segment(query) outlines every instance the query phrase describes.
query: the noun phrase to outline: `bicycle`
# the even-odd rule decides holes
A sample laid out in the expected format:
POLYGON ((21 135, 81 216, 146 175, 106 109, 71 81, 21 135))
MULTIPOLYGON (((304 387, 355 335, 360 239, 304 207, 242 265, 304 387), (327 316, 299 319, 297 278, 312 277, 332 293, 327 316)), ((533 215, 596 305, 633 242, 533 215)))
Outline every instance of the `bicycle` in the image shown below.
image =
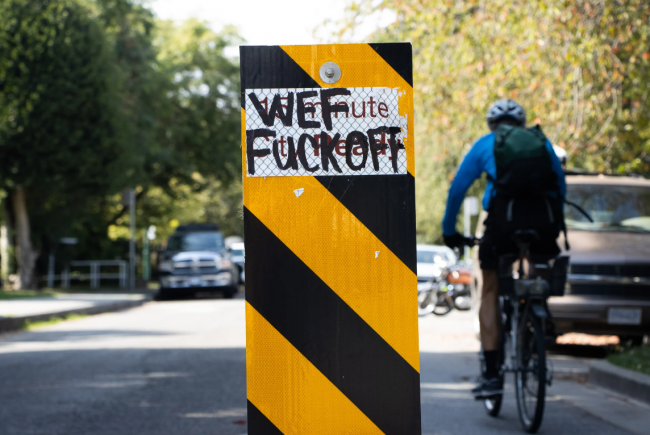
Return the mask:
POLYGON ((471 278, 468 272, 464 272, 456 266, 440 265, 436 269, 434 275, 428 280, 422 283, 418 283, 418 315, 422 317, 432 313, 439 316, 446 315, 454 309, 464 310, 469 309, 457 302, 461 298, 467 298, 467 295, 471 278))
MULTIPOLYGON (((501 298, 502 322, 501 342, 502 360, 500 375, 514 373, 517 406, 520 422, 527 433, 535 433, 541 425, 545 404, 546 386, 552 384, 552 375, 547 366, 546 355, 546 337, 554 334, 552 318, 547 305, 548 296, 563 296, 569 257, 563 256, 541 261, 531 257, 528 246, 540 236, 533 230, 516 231, 513 238, 519 249, 519 255, 507 255, 499 258, 499 289, 501 298), (518 263, 517 269, 513 270, 514 263, 518 263)), ((489 415, 495 417, 499 414, 503 398, 503 394, 481 399, 489 415)))

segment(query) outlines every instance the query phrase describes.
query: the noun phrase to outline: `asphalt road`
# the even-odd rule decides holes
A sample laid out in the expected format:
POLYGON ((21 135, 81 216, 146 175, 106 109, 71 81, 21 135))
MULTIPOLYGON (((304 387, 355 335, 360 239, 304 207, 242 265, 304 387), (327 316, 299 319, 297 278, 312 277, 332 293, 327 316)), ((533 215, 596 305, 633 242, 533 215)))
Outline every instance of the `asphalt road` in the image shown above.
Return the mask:
MULTIPOLYGON (((153 303, 125 312, 100 315, 67 322, 0 338, 0 434, 95 435, 197 435, 201 434, 234 435, 247 433, 246 421, 244 304, 240 294, 237 300, 207 299, 153 303)), ((482 434, 521 433, 512 393, 508 395, 500 419, 486 417, 481 404, 469 398, 469 390, 477 373, 476 353, 478 344, 472 333, 469 314, 455 312, 442 318, 430 316, 421 320, 422 416, 424 434, 482 434)), ((630 434, 561 399, 550 396, 544 422, 539 434, 569 435, 592 434, 630 434)), ((571 383, 564 383, 564 390, 572 389, 571 383)))

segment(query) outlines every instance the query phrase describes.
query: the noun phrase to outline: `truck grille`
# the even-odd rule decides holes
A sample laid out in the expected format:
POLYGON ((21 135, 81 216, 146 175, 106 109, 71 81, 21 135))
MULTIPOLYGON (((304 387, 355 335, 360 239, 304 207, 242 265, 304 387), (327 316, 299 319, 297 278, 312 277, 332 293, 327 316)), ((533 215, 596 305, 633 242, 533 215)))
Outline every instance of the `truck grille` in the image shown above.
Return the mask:
POLYGON ((217 267, 217 263, 213 260, 209 259, 202 259, 197 262, 189 261, 178 261, 174 262, 174 269, 190 269, 194 267, 198 267, 200 269, 212 269, 217 267))
POLYGON ((650 264, 636 265, 616 265, 594 264, 571 264, 569 274, 592 275, 613 276, 622 277, 643 277, 650 278, 650 264))
POLYGON ((567 290, 566 294, 571 295, 609 296, 621 298, 650 299, 650 285, 626 285, 604 284, 570 284, 570 289, 567 290))

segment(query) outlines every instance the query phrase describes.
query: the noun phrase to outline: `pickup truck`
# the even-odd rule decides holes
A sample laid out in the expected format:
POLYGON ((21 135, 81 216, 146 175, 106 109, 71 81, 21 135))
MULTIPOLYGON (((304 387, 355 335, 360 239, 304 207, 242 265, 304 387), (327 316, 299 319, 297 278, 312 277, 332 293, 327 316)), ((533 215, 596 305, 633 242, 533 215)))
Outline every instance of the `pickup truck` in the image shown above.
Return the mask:
POLYGON ((176 231, 169 239, 158 264, 159 288, 157 299, 165 299, 175 296, 189 296, 200 292, 221 291, 226 298, 231 298, 237 293, 239 284, 239 275, 238 270, 224 244, 224 238, 217 225, 211 224, 191 224, 177 227, 176 231))

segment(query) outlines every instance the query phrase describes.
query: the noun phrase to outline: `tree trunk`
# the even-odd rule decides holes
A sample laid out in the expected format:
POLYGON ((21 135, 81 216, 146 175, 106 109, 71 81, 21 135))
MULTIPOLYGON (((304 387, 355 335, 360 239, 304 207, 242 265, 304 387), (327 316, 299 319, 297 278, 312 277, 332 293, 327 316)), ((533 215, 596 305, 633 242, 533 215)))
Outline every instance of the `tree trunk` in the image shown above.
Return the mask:
POLYGON ((19 289, 37 289, 34 272, 36 260, 40 254, 33 249, 31 241, 31 234, 24 187, 20 186, 11 192, 18 251, 16 257, 17 257, 20 280, 19 289))

